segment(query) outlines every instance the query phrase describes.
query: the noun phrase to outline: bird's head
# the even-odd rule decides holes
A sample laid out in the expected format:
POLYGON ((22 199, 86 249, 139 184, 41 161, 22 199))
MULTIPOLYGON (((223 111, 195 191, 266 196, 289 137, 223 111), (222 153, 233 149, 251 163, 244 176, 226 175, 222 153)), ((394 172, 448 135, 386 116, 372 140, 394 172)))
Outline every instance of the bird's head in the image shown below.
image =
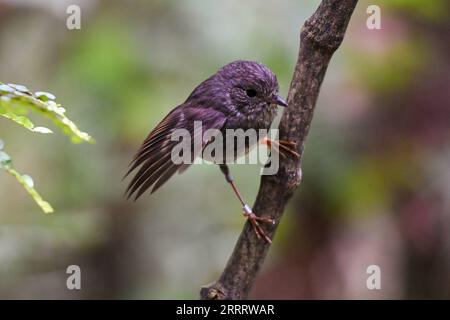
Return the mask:
POLYGON ((287 106, 286 102, 279 96, 279 87, 277 79, 274 73, 268 68, 261 63, 250 61, 235 61, 225 66, 217 72, 217 76, 222 79, 228 88, 231 101, 233 105, 240 109, 254 110, 268 108, 275 105, 287 106))

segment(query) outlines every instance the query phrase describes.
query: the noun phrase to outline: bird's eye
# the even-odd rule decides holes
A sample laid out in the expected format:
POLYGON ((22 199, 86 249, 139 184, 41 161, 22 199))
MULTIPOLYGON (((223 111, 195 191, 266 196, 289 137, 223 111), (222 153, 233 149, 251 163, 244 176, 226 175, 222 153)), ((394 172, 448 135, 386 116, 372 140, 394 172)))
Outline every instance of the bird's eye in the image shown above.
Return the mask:
POLYGON ((255 97, 257 94, 256 90, 252 89, 247 89, 246 92, 247 96, 250 97, 255 97))

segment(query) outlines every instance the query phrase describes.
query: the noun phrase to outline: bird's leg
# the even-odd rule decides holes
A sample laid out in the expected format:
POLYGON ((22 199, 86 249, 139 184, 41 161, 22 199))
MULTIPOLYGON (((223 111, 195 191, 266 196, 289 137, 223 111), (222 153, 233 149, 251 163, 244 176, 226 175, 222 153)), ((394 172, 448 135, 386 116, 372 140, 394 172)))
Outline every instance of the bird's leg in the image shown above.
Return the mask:
POLYGON ((263 238, 269 243, 271 243, 271 239, 267 236, 261 227, 259 222, 269 223, 273 224, 276 222, 272 219, 258 216, 254 214, 250 206, 245 202, 236 185, 230 173, 229 167, 225 164, 220 164, 219 166, 227 181, 231 186, 234 192, 243 206, 244 216, 251 224, 254 231, 259 239, 263 238))
POLYGON ((273 147, 274 151, 279 153, 280 155, 284 157, 288 154, 296 158, 300 158, 300 154, 296 151, 294 149, 297 145, 297 143, 291 141, 281 140, 272 140, 267 137, 264 137, 261 141, 262 144, 266 144, 269 148, 273 147))

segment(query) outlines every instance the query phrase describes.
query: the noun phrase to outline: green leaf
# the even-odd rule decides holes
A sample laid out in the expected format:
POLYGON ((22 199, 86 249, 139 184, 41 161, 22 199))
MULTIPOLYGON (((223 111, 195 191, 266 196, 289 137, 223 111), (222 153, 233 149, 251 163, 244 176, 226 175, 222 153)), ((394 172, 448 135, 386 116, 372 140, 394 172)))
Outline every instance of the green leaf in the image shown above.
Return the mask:
POLYGON ((39 91, 40 92, 35 92, 35 97, 43 101, 55 100, 57 98, 52 94, 47 92, 39 91))
POLYGON ((54 124, 61 128, 63 132, 71 137, 72 142, 77 143, 85 142, 94 143, 94 139, 88 134, 80 130, 65 114, 66 110, 54 101, 56 97, 51 93, 39 91, 34 94, 29 91, 25 86, 13 84, 4 84, 0 82, 0 115, 13 121, 33 132, 44 133, 51 133, 51 130, 43 127, 35 127, 29 118, 23 114, 33 111, 53 121, 54 124))
POLYGON ((39 133, 46 134, 53 133, 52 130, 49 129, 45 127, 35 127, 33 130, 33 132, 37 132, 39 133))
MULTIPOLYGON (((30 176, 21 174, 13 168, 11 159, 9 155, 4 151, 0 151, 0 168, 4 169, 16 179, 25 189, 29 193, 33 199, 45 213, 52 213, 53 209, 51 205, 42 198, 39 194, 34 188, 34 184, 33 180, 30 176)), ((3 143, 0 139, 1 146, 3 147, 3 143)))
MULTIPOLYGON (((88 134, 79 130, 77 126, 65 115, 66 110, 54 101, 57 98, 52 94, 47 92, 39 91, 33 94, 28 88, 22 85, 14 84, 4 84, 0 82, 0 116, 10 120, 33 132, 45 134, 52 133, 51 129, 40 126, 35 126, 28 116, 31 111, 39 114, 53 121, 55 125, 61 128, 63 132, 71 137, 72 142, 77 143, 85 142, 94 143, 94 139, 88 134)), ((2 151, 4 146, 3 141, 0 139, 0 168, 5 170, 14 177, 26 190, 45 213, 50 213, 54 211, 49 203, 43 200, 34 187, 34 181, 30 176, 21 174, 13 168, 11 158, 6 152, 2 151)))
POLYGON ((11 159, 9 155, 3 151, 0 151, 0 166, 2 167, 6 167, 10 166, 11 162, 11 159))

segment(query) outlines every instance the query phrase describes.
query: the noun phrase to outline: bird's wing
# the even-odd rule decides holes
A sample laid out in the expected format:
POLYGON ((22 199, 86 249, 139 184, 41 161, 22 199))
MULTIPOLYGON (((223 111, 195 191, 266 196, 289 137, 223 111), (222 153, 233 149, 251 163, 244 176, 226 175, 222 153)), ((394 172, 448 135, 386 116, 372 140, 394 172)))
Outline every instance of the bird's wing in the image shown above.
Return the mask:
POLYGON ((132 195, 136 201, 147 189, 151 188, 151 194, 159 188, 172 176, 177 172, 184 172, 201 152, 201 150, 205 144, 202 134, 209 129, 221 129, 227 118, 222 113, 211 108, 198 108, 182 105, 174 110, 162 120, 154 130, 149 135, 143 143, 130 164, 130 168, 125 176, 128 175, 140 166, 138 171, 130 183, 126 191, 126 195, 129 199, 132 195), (172 140, 171 138, 176 129, 186 129, 190 133, 191 139, 191 163, 174 164, 171 157, 172 149, 181 142, 172 140), (202 141, 202 148, 194 148, 194 141, 202 141), (201 121, 201 126, 194 126, 194 121, 201 121))

